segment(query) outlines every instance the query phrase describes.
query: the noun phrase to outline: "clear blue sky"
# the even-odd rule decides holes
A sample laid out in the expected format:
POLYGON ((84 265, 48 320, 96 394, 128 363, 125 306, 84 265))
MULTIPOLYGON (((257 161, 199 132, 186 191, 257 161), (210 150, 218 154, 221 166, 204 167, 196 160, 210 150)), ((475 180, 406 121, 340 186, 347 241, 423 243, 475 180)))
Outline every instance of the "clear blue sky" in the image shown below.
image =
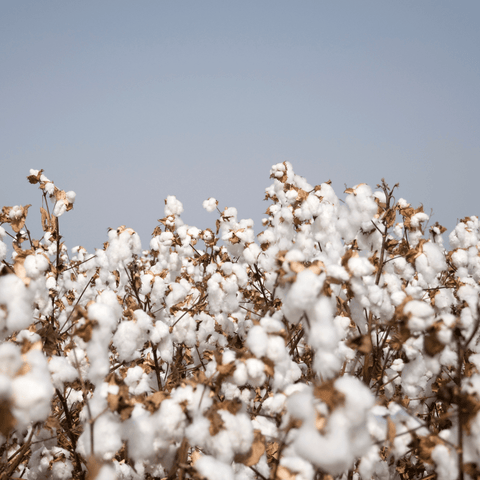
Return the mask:
POLYGON ((348 187, 363 182, 375 186, 383 176, 391 184, 400 182, 399 195, 416 205, 423 203, 427 213, 450 229, 465 215, 479 215, 480 139, 480 1, 285 1, 281 0, 243 1, 36 1, 3 1, 0 10, 0 123, 1 205, 33 204, 30 225, 38 219, 39 191, 25 180, 30 168, 40 169, 61 188, 77 192, 76 208, 59 219, 68 247, 80 244, 92 250, 107 240, 107 227, 130 226, 140 233, 145 248, 163 211, 166 195, 176 195, 185 205, 184 221, 203 228, 214 225, 216 217, 202 210, 202 200, 214 195, 222 206, 236 206, 241 218, 254 218, 257 232, 267 204, 263 200, 271 165, 286 160, 313 185, 331 179, 338 196, 348 187))

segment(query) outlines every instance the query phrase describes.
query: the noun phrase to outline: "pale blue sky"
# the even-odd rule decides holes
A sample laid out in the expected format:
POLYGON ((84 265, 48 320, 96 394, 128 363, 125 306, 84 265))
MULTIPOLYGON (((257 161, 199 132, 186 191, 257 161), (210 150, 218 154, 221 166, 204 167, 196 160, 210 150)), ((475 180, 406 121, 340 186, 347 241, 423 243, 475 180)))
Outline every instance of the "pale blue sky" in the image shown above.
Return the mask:
POLYGON ((433 219, 452 229, 460 217, 480 214, 478 187, 480 175, 480 1, 259 1, 54 1, 2 2, 0 9, 0 159, 2 170, 1 205, 33 204, 30 224, 38 220, 39 192, 25 180, 30 168, 40 169, 61 188, 78 193, 74 210, 60 219, 68 247, 81 244, 92 250, 107 240, 106 228, 126 224, 139 232, 146 248, 157 219, 163 217, 164 197, 175 194, 185 205, 184 221, 200 227, 214 226, 216 216, 201 209, 202 200, 214 195, 222 206, 235 206, 242 218, 254 218, 257 233, 267 205, 263 200, 271 165, 286 160, 313 185, 331 179, 338 196, 345 188, 365 181, 373 187, 384 177, 390 184, 400 182, 399 195, 416 205, 423 203, 427 213, 434 209, 433 219))

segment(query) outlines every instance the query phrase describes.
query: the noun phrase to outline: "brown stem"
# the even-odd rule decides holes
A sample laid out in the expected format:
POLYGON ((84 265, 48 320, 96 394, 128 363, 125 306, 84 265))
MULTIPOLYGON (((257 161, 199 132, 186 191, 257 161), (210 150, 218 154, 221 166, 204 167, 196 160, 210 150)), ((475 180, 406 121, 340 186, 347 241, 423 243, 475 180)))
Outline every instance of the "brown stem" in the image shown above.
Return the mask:
POLYGON ((66 400, 58 389, 56 389, 56 393, 62 405, 64 411, 68 429, 67 428, 67 432, 66 432, 70 439, 72 444, 73 455, 75 460, 77 472, 81 472, 82 470, 81 462, 76 450, 77 446, 75 436, 73 432, 73 420, 70 413, 66 400))
POLYGON ((150 342, 153 354, 155 367, 155 371, 157 383, 157 387, 160 392, 162 390, 162 386, 160 376, 160 369, 158 364, 157 351, 157 347, 151 342, 150 342))
POLYGON ((0 480, 5 480, 9 479, 20 463, 21 463, 30 447, 35 429, 34 425, 27 440, 23 446, 15 454, 15 459, 0 476, 0 480))

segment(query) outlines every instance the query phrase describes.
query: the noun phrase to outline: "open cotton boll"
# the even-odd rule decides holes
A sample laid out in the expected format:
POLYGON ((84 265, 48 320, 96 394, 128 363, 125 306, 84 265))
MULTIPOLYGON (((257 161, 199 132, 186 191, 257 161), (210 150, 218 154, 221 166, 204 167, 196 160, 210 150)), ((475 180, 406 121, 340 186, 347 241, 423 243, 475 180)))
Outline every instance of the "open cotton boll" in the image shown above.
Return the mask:
POLYGON ((431 454, 431 459, 435 462, 436 466, 435 472, 437 475, 438 480, 450 480, 457 477, 458 471, 458 462, 456 453, 451 450, 446 446, 442 444, 437 444, 434 448, 431 454))
POLYGON ((235 476, 231 466, 211 456, 207 455, 203 455, 195 462, 195 468, 199 474, 209 480, 234 480, 235 476))
POLYGON ((35 255, 29 255, 25 258, 24 265, 26 272, 27 276, 31 278, 36 278, 43 274, 47 270, 49 266, 49 261, 45 256, 41 254, 35 255))
POLYGON ((51 374, 52 384, 53 382, 54 387, 60 391, 63 391, 65 381, 66 382, 73 382, 78 376, 78 372, 71 364, 66 357, 52 356, 48 364, 48 367, 51 374))
POLYGON ((216 208, 218 204, 218 202, 215 198, 211 197, 210 198, 204 201, 202 205, 205 210, 210 213, 211 212, 213 212, 216 208))
POLYGON ((155 434, 155 427, 151 419, 151 414, 145 410, 142 404, 136 404, 129 419, 122 423, 122 438, 128 441, 129 456, 135 461, 144 460, 149 458, 154 454, 155 434))
POLYGON ((21 355, 21 351, 19 347, 11 343, 4 343, 0 345, 0 374, 13 378, 23 365, 23 361, 21 355))
POLYGON ((408 321, 408 325, 411 331, 420 331, 425 329, 429 327, 434 321, 434 311, 432 307, 425 302, 418 300, 411 300, 404 308, 404 313, 411 316, 408 321))
POLYGON ((54 216, 59 217, 65 213, 67 208, 67 206, 64 200, 62 199, 58 200, 57 200, 54 207, 53 214, 54 216))
POLYGON ((264 356, 267 350, 268 342, 268 336, 266 332, 262 327, 257 325, 257 326, 252 327, 248 333, 246 343, 251 352, 258 358, 264 356))
MULTIPOLYGON (((121 424, 111 411, 107 411, 96 418, 93 431, 94 437, 94 442, 95 454, 106 460, 111 460, 117 451, 122 447, 121 430, 121 424)), ((78 440, 77 451, 83 456, 88 457, 91 451, 91 429, 86 427, 78 440)))
POLYGON ((44 421, 48 416, 50 412, 50 403, 54 392, 51 381, 46 358, 42 352, 33 348, 25 356, 25 362, 28 366, 27 372, 14 378, 12 382, 12 395, 14 402, 13 412, 18 424, 19 428, 24 428, 31 422, 44 421))
POLYGON ((130 321, 122 321, 118 327, 116 332, 113 337, 113 342, 117 350, 120 362, 126 361, 128 362, 140 357, 140 352, 138 351, 144 344, 147 337, 137 323, 130 321))
POLYGON ((31 296, 23 281, 14 274, 9 274, 0 277, 0 305, 6 306, 6 309, 0 309, 0 335, 8 334, 26 328, 31 324, 33 320, 31 302, 31 296))
POLYGON ((370 263, 368 259, 364 257, 353 257, 348 260, 348 267, 351 273, 356 277, 362 277, 367 275, 371 275, 375 270, 374 266, 370 263))
POLYGON ((298 274, 295 282, 290 288, 284 301, 284 314, 291 323, 296 323, 299 321, 305 310, 309 309, 314 303, 325 281, 325 274, 318 275, 309 269, 305 269, 298 274))
POLYGON ((180 214, 184 212, 183 204, 174 196, 167 196, 167 198, 165 201, 164 215, 167 217, 171 215, 182 215, 180 214))

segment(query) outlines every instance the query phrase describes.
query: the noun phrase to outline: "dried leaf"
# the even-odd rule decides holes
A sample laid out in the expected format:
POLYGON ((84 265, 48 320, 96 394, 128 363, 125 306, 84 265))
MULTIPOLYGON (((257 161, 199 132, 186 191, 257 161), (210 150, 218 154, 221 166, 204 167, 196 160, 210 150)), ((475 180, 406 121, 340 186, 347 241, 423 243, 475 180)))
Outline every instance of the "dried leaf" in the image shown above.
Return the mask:
POLYGON ((235 462, 241 463, 248 467, 256 465, 264 453, 266 449, 265 444, 265 439, 259 430, 254 430, 254 439, 251 447, 249 451, 245 454, 237 454, 234 459, 235 462))

